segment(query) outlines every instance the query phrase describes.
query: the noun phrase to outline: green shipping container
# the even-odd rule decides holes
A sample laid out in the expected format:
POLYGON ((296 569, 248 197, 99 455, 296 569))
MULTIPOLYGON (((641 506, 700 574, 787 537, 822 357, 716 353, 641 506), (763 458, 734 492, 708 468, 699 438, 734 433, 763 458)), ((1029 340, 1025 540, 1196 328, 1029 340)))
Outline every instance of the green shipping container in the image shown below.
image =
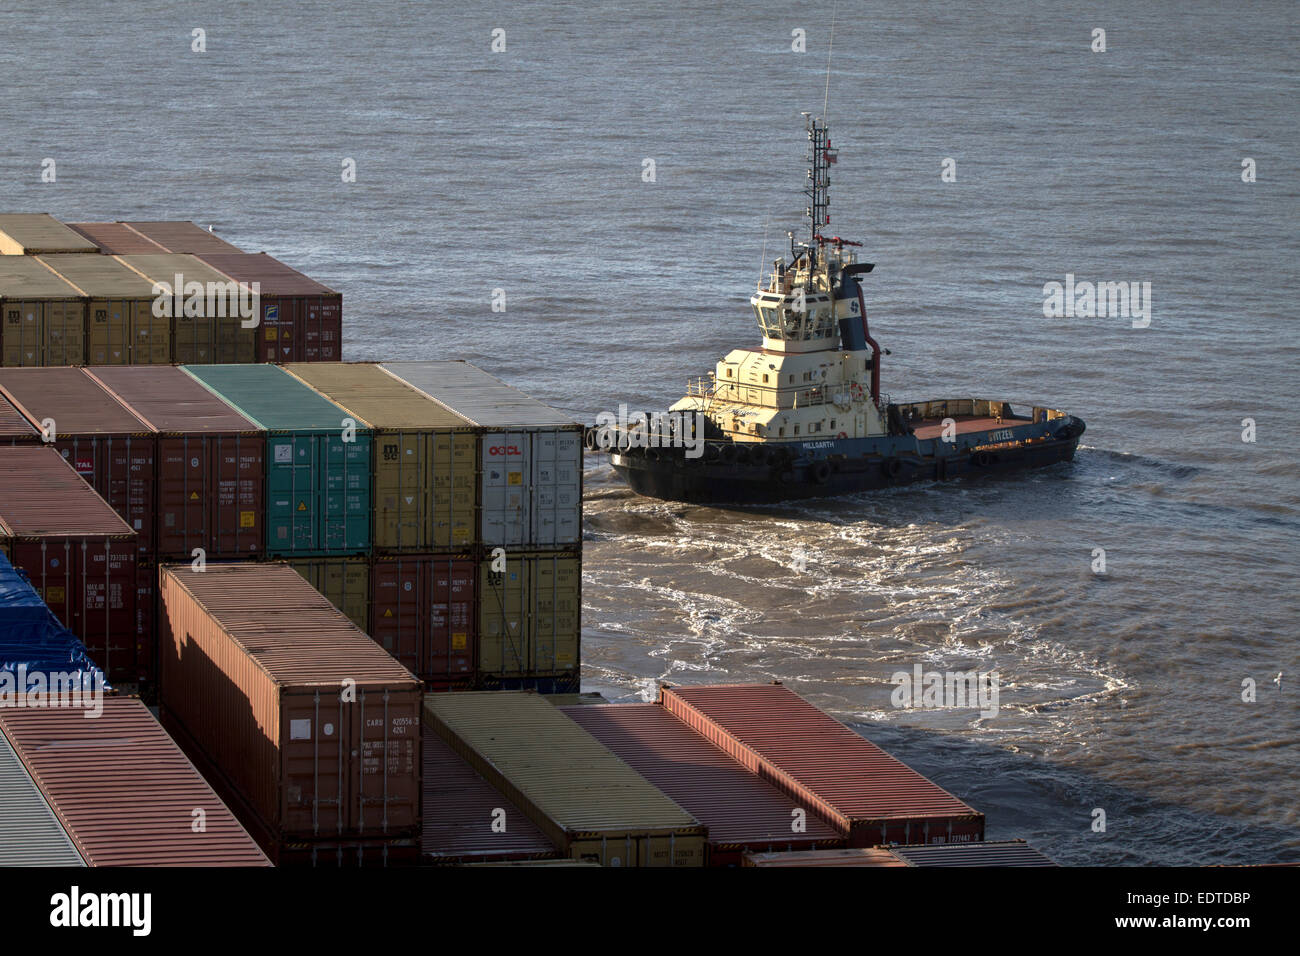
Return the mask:
POLYGON ((581 557, 573 552, 550 552, 519 554, 505 552, 482 559, 479 572, 479 673, 485 678, 552 678, 578 671, 580 660, 581 582, 581 557))
POLYGON ((371 459, 371 429, 297 379, 273 365, 200 365, 183 367, 187 373, 267 432, 266 469, 266 552, 271 557, 366 553, 370 548, 371 459))

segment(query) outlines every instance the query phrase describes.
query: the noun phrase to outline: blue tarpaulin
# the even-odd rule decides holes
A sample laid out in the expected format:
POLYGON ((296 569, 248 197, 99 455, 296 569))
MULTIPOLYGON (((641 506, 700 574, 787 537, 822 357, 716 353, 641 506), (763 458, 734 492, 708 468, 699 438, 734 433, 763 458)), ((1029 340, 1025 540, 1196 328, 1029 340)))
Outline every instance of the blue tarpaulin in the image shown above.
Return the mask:
POLYGON ((97 680, 108 686, 103 673, 91 660, 84 645, 58 621, 45 605, 22 571, 13 567, 4 555, 0 553, 0 671, 17 672, 21 665, 29 675, 39 672, 80 673, 89 677, 88 685, 97 680))

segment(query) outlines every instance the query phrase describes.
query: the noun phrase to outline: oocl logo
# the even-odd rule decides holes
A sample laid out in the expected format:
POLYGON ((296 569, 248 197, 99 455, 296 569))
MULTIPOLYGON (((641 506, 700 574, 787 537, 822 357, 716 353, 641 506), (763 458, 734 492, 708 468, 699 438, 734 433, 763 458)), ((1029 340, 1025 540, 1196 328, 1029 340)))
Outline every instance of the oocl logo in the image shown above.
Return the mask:
POLYGON ((493 456, 518 456, 522 454, 518 447, 513 445, 503 445, 501 446, 493 446, 489 448, 489 454, 493 456))

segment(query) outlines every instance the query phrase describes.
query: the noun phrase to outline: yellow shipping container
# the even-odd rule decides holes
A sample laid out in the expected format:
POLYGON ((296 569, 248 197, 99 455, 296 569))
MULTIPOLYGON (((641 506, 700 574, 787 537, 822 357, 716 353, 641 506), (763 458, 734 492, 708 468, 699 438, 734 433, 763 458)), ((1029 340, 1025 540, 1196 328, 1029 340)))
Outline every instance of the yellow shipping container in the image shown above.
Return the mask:
POLYGON ((409 553, 467 549, 476 543, 476 433, 468 421, 371 363, 291 363, 281 367, 344 409, 373 434, 372 486, 373 502, 372 547, 378 551, 409 553))
POLYGON ((32 256, 9 255, 0 257, 0 340, 2 346, 0 364, 6 367, 84 364, 85 301, 81 293, 32 256))
POLYGON ((355 557, 337 558, 314 557, 288 559, 289 565, 315 589, 362 630, 369 634, 369 596, 370 580, 369 563, 366 557, 355 557))
MULTIPOLYGON (((245 328, 227 296, 223 316, 207 314, 207 303, 201 315, 192 314, 194 310, 182 307, 171 319, 172 339, 172 361, 176 364, 247 364, 255 361, 258 327, 245 328)), ((197 281, 203 285, 205 291, 212 285, 228 290, 234 281, 192 255, 170 254, 136 254, 113 257, 119 262, 152 283, 159 283, 171 291, 180 275, 183 287, 197 281)))
POLYGON ((428 693, 424 699, 423 719, 426 727, 444 740, 526 815, 551 841, 572 859, 614 866, 696 867, 705 865, 707 829, 571 719, 533 692, 428 693))
POLYGON ((581 608, 581 557, 575 552, 548 552, 515 554, 484 557, 479 567, 479 672, 488 677, 511 678, 560 676, 577 670, 579 663, 581 608))
POLYGON ((49 253, 66 253, 89 254, 99 253, 99 247, 93 242, 45 213, 31 214, 0 214, 0 255, 33 255, 49 253))
POLYGON ((155 296, 152 283, 110 256, 63 255, 42 255, 39 260, 86 297, 86 365, 168 364, 171 360, 171 317, 154 315, 155 296))

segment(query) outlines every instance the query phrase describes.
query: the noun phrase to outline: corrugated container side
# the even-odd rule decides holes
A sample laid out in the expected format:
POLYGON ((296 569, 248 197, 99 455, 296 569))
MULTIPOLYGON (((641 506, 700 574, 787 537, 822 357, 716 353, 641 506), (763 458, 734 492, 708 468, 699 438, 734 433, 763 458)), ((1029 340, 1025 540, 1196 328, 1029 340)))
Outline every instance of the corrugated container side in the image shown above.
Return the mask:
POLYGON ((482 692, 426 695, 423 715, 429 727, 530 818, 553 843, 577 860, 591 859, 608 866, 702 866, 705 862, 707 829, 561 712, 533 693, 482 692))
POLYGON ((95 244, 102 255, 162 254, 168 251, 161 246, 122 223, 66 223, 68 227, 95 244))
POLYGON ((525 814, 494 788, 444 741, 433 732, 426 730, 423 735, 423 831, 421 851, 426 863, 440 864, 543 859, 559 857, 557 849, 525 814))
POLYGON ((908 866, 945 867, 1052 867, 1057 865, 1048 857, 1022 840, 1009 841, 911 846, 891 846, 886 849, 908 866))
POLYGON ((146 222, 122 222, 118 224, 161 247, 161 251, 178 254, 241 253, 240 249, 191 221, 150 221, 146 222))
POLYGON ((15 866, 85 866, 84 862, 33 780, 16 755, 4 734, 0 732, 0 867, 15 866))
POLYGON ((40 436, 36 427, 0 392, 0 445, 31 445, 40 443, 40 436))
POLYGON ((86 304, 79 291, 56 275, 32 256, 0 256, 0 365, 6 367, 84 364, 85 358, 85 334, 86 304))
POLYGON ((8 537, 11 562, 23 570, 55 617, 85 645, 93 658, 115 686, 152 680, 147 661, 139 660, 136 606, 138 536, 68 465, 55 449, 43 447, 0 446, 0 525, 8 537))
POLYGON ((470 548, 476 543, 475 480, 477 437, 468 421, 370 363, 291 363, 283 368, 370 428, 373 434, 373 547, 379 551, 421 553, 443 548, 470 548))
POLYGON ((555 676, 576 671, 580 666, 581 597, 581 558, 567 551, 518 554, 508 553, 481 560, 479 578, 479 671, 487 677, 500 678, 555 676))
POLYGON ((738 865, 744 851, 798 850, 842 846, 845 841, 834 828, 711 744, 657 704, 605 704, 560 708, 566 715, 703 824, 709 830, 710 866, 738 865))
POLYGON ((79 368, 25 368, 0 370, 0 392, 35 425, 49 430, 54 436, 53 446, 136 532, 142 558, 153 554, 156 479, 155 474, 156 435, 151 427, 120 404, 101 384, 79 368))
POLYGON ((236 280, 247 283, 259 282, 261 293, 260 341, 257 360, 272 363, 307 362, 338 362, 341 358, 341 295, 264 253, 255 254, 211 253, 203 252, 200 257, 208 264, 236 280))
POLYGON ((48 255, 40 257, 41 263, 78 290, 86 298, 86 363, 91 365, 167 364, 172 360, 172 321, 169 315, 156 315, 153 284, 112 257, 79 255, 48 255))
POLYGON ((370 633, 375 640, 432 689, 466 688, 473 682, 477 666, 478 637, 475 587, 479 563, 472 557, 451 555, 373 556, 371 566, 370 633))
POLYGON ((94 253, 99 251, 96 245, 48 214, 42 213, 27 214, 0 214, 0 255, 36 255, 48 253, 94 253))
POLYGON ((264 545, 265 437, 261 429, 178 368, 131 367, 87 370, 89 374, 140 420, 157 432, 155 554, 162 558, 190 558, 194 548, 203 548, 209 558, 260 555, 264 545))
POLYGON ((92 866, 267 866, 269 861, 140 700, 126 697, 104 697, 102 714, 90 720, 80 708, 0 709, 0 728, 51 806, 81 856, 92 866))
POLYGON ((420 767, 420 683, 285 564, 211 564, 201 573, 186 565, 165 565, 160 571, 163 659, 162 708, 169 727, 175 726, 180 741, 218 771, 245 823, 275 858, 297 851, 309 852, 316 842, 366 838, 414 848, 419 835, 420 767))
POLYGON ((874 848, 843 848, 788 852, 746 852, 743 856, 742 866, 749 867, 904 867, 908 866, 886 849, 874 848))
POLYGON ((179 364, 254 363, 258 328, 244 326, 232 296, 241 294, 237 284, 193 255, 165 253, 116 256, 118 261, 162 289, 164 295, 171 295, 172 361, 179 364), (221 293, 220 298, 209 305, 206 296, 200 298, 190 294, 197 290, 194 283, 221 293), (182 297, 179 303, 174 299, 178 288, 182 297))
POLYGON ((884 843, 935 843, 983 840, 984 816, 783 686, 770 684, 662 687, 660 705, 747 767, 811 808, 846 835, 851 846, 873 846, 884 843))
POLYGON ((365 557, 345 557, 341 558, 311 557, 289 559, 290 566, 335 607, 360 629, 370 635, 369 618, 370 582, 369 560, 365 557))
POLYGON ((371 459, 372 431, 344 410, 280 368, 261 365, 184 366, 186 372, 266 432, 266 552, 273 556, 363 554, 370 550, 371 459))

